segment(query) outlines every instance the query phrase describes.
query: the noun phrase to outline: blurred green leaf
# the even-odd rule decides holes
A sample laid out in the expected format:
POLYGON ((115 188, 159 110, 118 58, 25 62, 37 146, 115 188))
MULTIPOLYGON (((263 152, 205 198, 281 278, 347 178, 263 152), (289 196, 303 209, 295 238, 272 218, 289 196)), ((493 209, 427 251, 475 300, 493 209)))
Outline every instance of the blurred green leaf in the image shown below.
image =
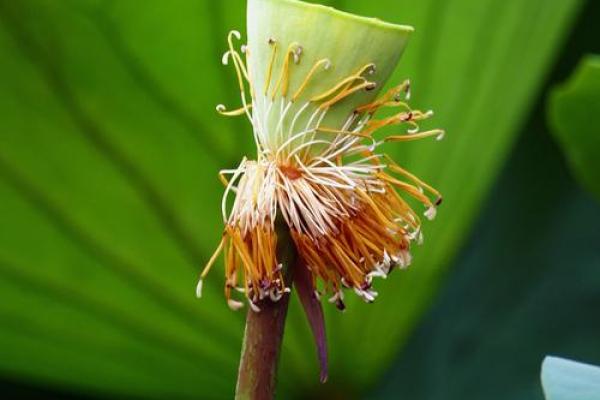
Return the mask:
POLYGON ((555 357, 548 356, 544 360, 542 366, 541 377, 545 395, 547 400, 600 400, 600 368, 598 367, 569 360, 555 357))
MULTIPOLYGON (((233 391, 244 318, 225 306, 217 273, 205 283, 205 295, 200 302, 193 297, 198 270, 219 240, 222 227, 218 211, 222 189, 215 175, 220 168, 233 166, 243 154, 252 155, 252 138, 244 121, 219 118, 214 111, 215 103, 237 104, 233 72, 219 64, 228 29, 244 29, 245 2, 241 1, 178 0, 173 2, 119 0, 28 0, 19 2, 0 0, 0 194, 2 214, 0 236, 0 369, 5 375, 77 389, 151 398, 230 398, 233 391)), ((448 130, 447 141, 400 145, 389 149, 398 161, 442 190, 446 198, 435 223, 425 225, 426 244, 416 254, 413 268, 377 284, 382 296, 371 306, 353 300, 344 315, 326 306, 332 373, 327 386, 318 386, 318 369, 306 320, 295 300, 286 333, 280 376, 280 394, 303 396, 312 389, 353 396, 380 376, 428 304, 445 269, 457 251, 530 106, 581 1, 577 0, 448 0, 383 0, 376 2, 329 1, 339 8, 417 27, 392 82, 412 78, 415 107, 435 109, 435 124, 448 130)))
POLYGON ((600 160, 598 156, 600 152, 600 56, 588 56, 581 61, 577 69, 567 83, 554 90, 549 100, 549 118, 555 136, 561 145, 575 174, 585 187, 593 193, 600 199, 600 160))
MULTIPOLYGON (((541 361, 546 354, 565 354, 574 359, 585 359, 596 364, 600 361, 600 349, 597 345, 600 329, 598 288, 600 284, 600 249, 597 244, 597 233, 600 222, 600 206, 578 186, 561 159, 561 152, 546 131, 544 112, 536 112, 531 115, 492 190, 491 194, 449 274, 402 351, 397 355, 392 368, 383 375, 369 399, 403 398, 408 399, 449 400, 479 399, 492 400, 542 400, 544 395, 539 381, 541 361)), ((587 16, 577 28, 577 36, 596 21, 587 16)), ((544 110, 538 97, 535 110, 544 110)))

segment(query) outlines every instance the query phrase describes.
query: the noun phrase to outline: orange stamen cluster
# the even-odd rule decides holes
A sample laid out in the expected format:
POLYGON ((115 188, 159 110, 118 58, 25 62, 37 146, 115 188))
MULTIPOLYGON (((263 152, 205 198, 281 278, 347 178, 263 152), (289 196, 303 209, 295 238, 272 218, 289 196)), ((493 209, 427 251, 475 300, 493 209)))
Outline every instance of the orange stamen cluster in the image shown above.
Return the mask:
POLYGON ((308 235, 292 230, 292 235, 299 252, 312 272, 315 286, 317 278, 325 283, 324 291, 336 294, 331 298, 339 309, 344 309, 342 288, 353 288, 357 294, 369 302, 374 300, 377 295, 371 288, 372 277, 386 277, 393 265, 405 267, 410 264, 408 230, 396 221, 412 214, 410 209, 392 188, 384 193, 371 195, 363 193, 364 200, 353 215, 345 220, 340 220, 337 234, 326 235, 315 240, 308 235))
POLYGON ((239 229, 233 226, 227 226, 225 238, 226 269, 225 274, 226 280, 225 295, 228 300, 229 305, 235 307, 242 304, 231 299, 231 288, 245 293, 250 300, 251 307, 256 311, 259 307, 254 303, 268 297, 276 302, 286 290, 281 265, 277 264, 276 250, 277 238, 269 226, 257 226, 252 230, 243 235, 239 229), (238 274, 242 269, 244 279, 240 280, 238 274))
POLYGON ((237 169, 223 172, 234 175, 230 180, 222 178, 227 187, 223 202, 223 213, 226 225, 221 243, 201 275, 198 292, 202 281, 221 252, 225 255, 225 295, 231 308, 236 309, 242 306, 241 302, 232 299, 232 289, 244 293, 252 309, 258 311, 257 301, 268 298, 276 302, 287 290, 281 265, 277 259, 277 235, 274 228, 274 219, 280 217, 286 222, 299 255, 312 273, 314 286, 334 295, 329 299, 343 310, 343 288, 350 288, 366 301, 372 302, 378 294, 372 290, 372 277, 385 277, 396 266, 403 268, 410 264, 410 244, 422 239, 420 218, 399 193, 405 194, 424 205, 426 218, 432 219, 441 200, 440 193, 386 157, 373 151, 382 142, 410 141, 435 135, 440 140, 444 132, 440 130, 419 132, 419 122, 430 117, 433 113, 411 109, 405 101, 409 96, 409 82, 405 81, 371 102, 356 108, 342 127, 323 127, 320 122, 331 108, 357 92, 374 89, 377 85, 365 77, 375 72, 375 64, 369 63, 301 104, 300 96, 320 74, 326 74, 332 64, 328 59, 318 59, 297 88, 290 88, 290 76, 304 49, 297 43, 290 44, 280 60, 281 72, 274 77, 274 66, 277 62, 278 42, 271 38, 268 44, 272 51, 261 98, 266 102, 259 110, 267 115, 252 115, 257 111, 254 87, 248 77, 248 69, 237 52, 233 49, 232 36, 239 37, 236 32, 228 37, 229 49, 224 60, 232 59, 240 85, 243 107, 229 112, 221 105, 216 108, 221 114, 229 116, 246 114, 253 125, 258 154, 257 161, 243 161, 237 169), (408 132, 376 140, 373 135, 385 126, 408 126, 408 132), (380 119, 373 118, 379 109, 389 107, 401 109, 396 114, 380 119), (265 126, 259 123, 270 119, 279 120, 274 132, 264 132, 265 126), (236 197, 229 216, 226 210, 227 194, 235 191, 236 197), (297 119, 310 121, 305 126, 293 128, 297 119), (289 132, 283 132, 282 121, 291 121, 289 132), (252 102, 247 101, 245 83, 252 94, 252 102), (299 118, 304 112, 312 112, 311 118, 299 118), (276 109, 282 114, 274 117, 268 113, 276 109), (296 110, 296 115, 288 115, 289 109, 296 110), (281 105, 273 106, 274 101, 281 101, 281 105))

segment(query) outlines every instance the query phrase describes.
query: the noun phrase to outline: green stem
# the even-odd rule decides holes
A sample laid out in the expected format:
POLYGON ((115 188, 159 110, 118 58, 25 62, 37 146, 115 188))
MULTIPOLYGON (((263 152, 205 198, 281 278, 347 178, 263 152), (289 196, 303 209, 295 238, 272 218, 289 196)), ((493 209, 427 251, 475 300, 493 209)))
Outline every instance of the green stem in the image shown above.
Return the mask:
MULTIPOLYGON (((257 312, 248 309, 237 382, 235 400, 272 400, 275 394, 277 368, 283 336, 290 295, 286 292, 280 300, 276 302, 266 299, 257 304, 261 311, 257 312)), ((284 275, 287 287, 292 287, 293 273, 293 266, 295 262, 296 252, 287 227, 285 224, 278 223, 276 228, 278 237, 277 252, 278 261, 284 265, 284 275)))

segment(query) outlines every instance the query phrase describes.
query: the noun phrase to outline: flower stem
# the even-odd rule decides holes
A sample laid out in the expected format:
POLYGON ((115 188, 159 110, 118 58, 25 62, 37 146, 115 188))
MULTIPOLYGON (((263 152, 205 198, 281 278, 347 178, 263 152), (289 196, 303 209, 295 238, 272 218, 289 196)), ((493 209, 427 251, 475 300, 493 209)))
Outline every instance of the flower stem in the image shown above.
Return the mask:
MULTIPOLYGON (((274 398, 276 382, 276 373, 283 336, 290 294, 286 292, 279 301, 272 301, 268 298, 261 301, 257 304, 261 311, 257 313, 248 308, 237 382, 235 400, 270 400, 274 398)), ((289 233, 288 228, 285 224, 277 223, 276 229, 278 238, 277 251, 278 261, 282 263, 287 287, 292 287, 293 271, 296 255, 296 251, 289 233)))

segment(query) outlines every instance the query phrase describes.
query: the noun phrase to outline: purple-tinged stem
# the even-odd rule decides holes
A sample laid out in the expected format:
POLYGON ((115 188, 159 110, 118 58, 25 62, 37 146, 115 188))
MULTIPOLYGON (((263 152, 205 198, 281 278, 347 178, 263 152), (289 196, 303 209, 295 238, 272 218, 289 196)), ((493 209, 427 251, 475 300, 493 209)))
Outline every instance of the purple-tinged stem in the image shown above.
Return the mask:
POLYGON ((322 306, 320 301, 317 296, 313 283, 311 273, 299 256, 295 269, 295 275, 294 284, 300 300, 305 312, 315 340, 320 367, 320 382, 325 383, 328 377, 328 361, 326 337, 324 317, 322 306))
POLYGON ((267 300, 260 303, 261 312, 248 311, 240 364, 235 398, 239 400, 270 400, 274 398, 278 360, 280 352, 289 300, 289 294, 287 294, 277 302, 267 300))
MULTIPOLYGON (((277 367, 280 353, 289 301, 290 293, 285 293, 279 301, 274 302, 267 298, 257 303, 261 311, 257 312, 248 309, 237 382, 235 400, 273 400, 275 395, 277 367)), ((277 248, 277 260, 282 263, 284 268, 284 277, 287 287, 292 287, 294 265, 296 256, 296 252, 287 227, 283 223, 276 226, 278 239, 277 248)))

